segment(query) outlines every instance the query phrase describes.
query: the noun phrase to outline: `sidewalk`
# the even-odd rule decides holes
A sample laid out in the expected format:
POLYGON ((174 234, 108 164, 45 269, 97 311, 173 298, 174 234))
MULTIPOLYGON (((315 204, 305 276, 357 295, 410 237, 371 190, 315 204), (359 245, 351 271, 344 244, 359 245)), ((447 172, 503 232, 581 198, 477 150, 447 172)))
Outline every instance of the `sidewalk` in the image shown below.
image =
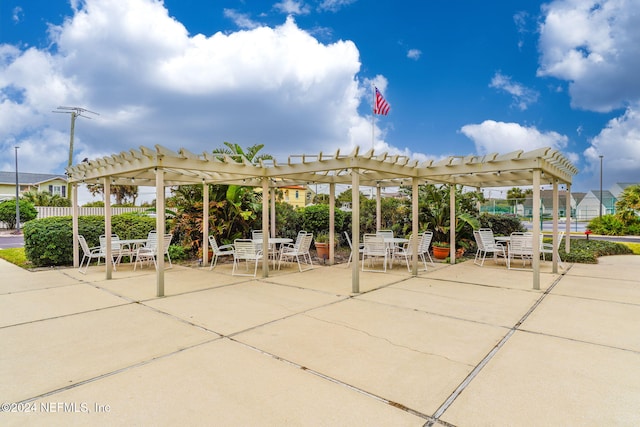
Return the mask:
POLYGON ((20 412, 0 413, 1 425, 266 425, 424 426, 554 425, 563 426, 640 425, 640 256, 601 257, 598 265, 573 265, 565 275, 551 275, 548 263, 542 263, 541 291, 531 290, 530 272, 508 270, 489 261, 481 268, 470 261, 453 266, 440 264, 415 278, 397 266, 389 273, 360 273, 362 294, 351 295, 351 271, 343 264, 299 273, 293 265, 262 280, 231 276, 229 263, 212 270, 176 267, 165 273, 165 298, 156 298, 154 270, 135 271, 122 264, 109 282, 100 268, 92 266, 86 276, 71 268, 30 273, 0 260, 0 378, 0 402, 20 402, 3 408, 20 412))

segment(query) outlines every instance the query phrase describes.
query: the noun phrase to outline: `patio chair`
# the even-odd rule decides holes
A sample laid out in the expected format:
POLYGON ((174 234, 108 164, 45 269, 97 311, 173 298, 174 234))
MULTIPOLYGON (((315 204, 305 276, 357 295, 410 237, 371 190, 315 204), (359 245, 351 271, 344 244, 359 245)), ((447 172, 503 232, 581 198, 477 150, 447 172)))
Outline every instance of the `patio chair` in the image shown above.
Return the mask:
POLYGON ((498 255, 504 259, 505 259, 507 255, 504 246, 496 241, 492 230, 487 228, 481 228, 481 229, 473 231, 477 246, 477 250, 475 255, 474 264, 483 266, 487 253, 493 253, 494 262, 497 262, 498 255))
MULTIPOLYGON (((154 231, 150 231, 147 238, 145 245, 137 249, 135 256, 134 270, 136 269, 139 261, 142 268, 142 262, 145 261, 149 263, 153 261, 155 267, 157 270, 157 262, 156 258, 157 246, 157 233, 154 231)), ((172 264, 168 249, 172 239, 172 234, 164 234, 163 239, 163 255, 167 257, 169 262, 169 268, 172 268, 172 264)))
POLYGON ((232 275, 243 276, 250 276, 255 277, 257 273, 258 261, 263 258, 263 254, 262 250, 258 249, 252 239, 236 239, 233 244, 234 250, 232 275), (244 261, 245 262, 247 273, 242 273, 238 272, 239 264, 244 261), (254 270, 253 274, 249 274, 249 263, 254 262, 254 270))
POLYGON ((388 240, 395 238, 394 233, 392 230, 378 230, 375 234, 379 236, 383 236, 386 241, 387 249, 388 250, 390 259, 391 259, 392 261, 395 250, 399 248, 399 245, 396 244, 388 240))
POLYGON ((532 239, 533 241, 532 233, 526 232, 525 233, 519 232, 515 232, 511 234, 508 244, 508 250, 507 265, 509 269, 513 269, 512 264, 514 259, 518 258, 522 260, 522 268, 525 268, 526 262, 532 260, 533 256, 532 239))
POLYGON ((310 253, 310 247, 313 240, 313 233, 300 231, 294 243, 286 243, 281 246, 280 252, 280 256, 278 264, 278 269, 280 269, 283 260, 288 260, 293 261, 294 257, 298 264, 299 270, 301 272, 314 268, 313 267, 312 259, 310 253), (303 269, 302 264, 307 264, 307 267, 303 269), (302 256, 302 263, 300 259, 302 256))
POLYGON ((418 254, 423 262, 424 266, 424 271, 427 271, 426 257, 428 257, 430 262, 432 266, 435 266, 434 262, 430 254, 429 250, 433 236, 433 231, 426 231, 422 233, 422 237, 419 243, 418 254))
POLYGON ((383 236, 375 234, 365 234, 363 237, 364 248, 362 254, 363 255, 362 262, 362 271, 386 272, 389 252, 383 236), (383 258, 383 270, 378 270, 373 268, 373 261, 380 258, 383 258), (371 268, 365 270, 365 265, 368 258, 371 268))
MULTIPOLYGON (((121 246, 119 241, 119 237, 115 234, 112 234, 111 241, 111 252, 112 262, 114 270, 117 270, 117 265, 121 259, 121 246)), ((102 258, 105 258, 105 263, 106 261, 107 252, 106 247, 106 235, 99 235, 100 249, 102 254, 102 258)))
POLYGON ((104 255, 102 251, 100 246, 89 247, 83 235, 79 235, 78 238, 80 246, 83 251, 83 257, 78 270, 80 273, 85 274, 92 259, 97 259, 99 264, 100 258, 104 258, 104 255), (83 266, 86 258, 87 263, 83 272, 83 266))
POLYGON ((216 266, 218 258, 222 256, 234 256, 234 248, 232 244, 230 244, 219 246, 214 236, 210 235, 208 238, 210 246, 211 246, 213 254, 210 265, 210 271, 216 266))
MULTIPOLYGON (((275 268, 276 262, 279 256, 279 252, 277 248, 275 243, 268 242, 268 258, 272 259, 274 268, 275 268)), ((252 230, 252 239, 261 241, 260 243, 256 243, 259 247, 258 249, 262 250, 263 232, 262 230, 252 230)), ((270 239, 270 233, 267 234, 267 239, 270 239)))
MULTIPOLYGON (((408 271, 411 271, 409 260, 412 256, 412 247, 414 239, 413 235, 409 235, 409 241, 403 244, 403 246, 397 248, 393 255, 394 258, 398 257, 400 258, 404 258, 408 271)), ((420 235, 418 243, 417 252, 418 256, 419 256, 421 240, 422 240, 422 235, 420 235)), ((426 269, 426 261, 425 263, 425 271, 426 269)))
MULTIPOLYGON (((552 243, 545 243, 542 241, 543 237, 541 233, 540 238, 540 251, 543 256, 543 260, 547 261, 546 260, 546 254, 551 254, 553 257, 554 248, 552 243)), ((564 269, 563 261, 560 256, 559 248, 565 233, 564 231, 560 231, 558 236, 557 245, 556 249, 558 253, 558 258, 560 267, 564 269)))
MULTIPOLYGON (((345 230, 344 234, 348 243, 350 250, 350 255, 348 260, 347 267, 348 267, 353 258, 353 247, 351 239, 348 233, 345 230)), ((359 243, 358 257, 362 254, 364 245, 362 244, 364 243, 359 243)))

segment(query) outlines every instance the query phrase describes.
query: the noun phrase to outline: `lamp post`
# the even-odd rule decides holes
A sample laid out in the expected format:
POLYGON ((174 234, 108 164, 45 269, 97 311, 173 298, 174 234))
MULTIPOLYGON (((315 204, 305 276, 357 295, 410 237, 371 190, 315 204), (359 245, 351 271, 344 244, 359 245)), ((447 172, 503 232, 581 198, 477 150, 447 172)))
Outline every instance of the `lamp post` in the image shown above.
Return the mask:
POLYGON ((602 183, 603 177, 603 155, 599 155, 600 161, 600 197, 599 216, 601 219, 602 215, 602 206, 604 202, 603 199, 603 187, 602 183))
POLYGON ((20 229, 20 218, 19 195, 19 186, 18 163, 18 146, 15 146, 15 166, 16 188, 16 233, 19 233, 20 229))

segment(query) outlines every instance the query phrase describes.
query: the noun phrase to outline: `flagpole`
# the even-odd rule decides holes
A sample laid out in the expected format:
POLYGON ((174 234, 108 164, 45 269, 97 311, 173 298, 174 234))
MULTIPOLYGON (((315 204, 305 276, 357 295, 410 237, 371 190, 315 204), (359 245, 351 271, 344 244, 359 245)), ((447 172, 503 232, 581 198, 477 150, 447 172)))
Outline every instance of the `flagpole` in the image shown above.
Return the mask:
POLYGON ((376 102, 375 87, 372 83, 372 93, 373 97, 372 110, 372 150, 374 149, 375 135, 375 110, 376 102))

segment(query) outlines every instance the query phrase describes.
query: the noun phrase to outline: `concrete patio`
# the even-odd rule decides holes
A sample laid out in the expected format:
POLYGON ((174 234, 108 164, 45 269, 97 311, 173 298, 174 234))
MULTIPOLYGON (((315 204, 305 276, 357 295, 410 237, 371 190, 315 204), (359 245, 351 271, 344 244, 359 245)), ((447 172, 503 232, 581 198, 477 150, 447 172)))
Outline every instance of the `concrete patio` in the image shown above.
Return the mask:
POLYGON ((640 425, 640 256, 601 257, 598 265, 572 265, 564 275, 551 275, 549 263, 542 263, 541 291, 532 290, 531 272, 508 270, 489 261, 482 268, 469 261, 453 266, 440 264, 414 278, 398 265, 388 273, 361 273, 361 294, 351 294, 351 271, 343 265, 321 266, 300 274, 292 265, 263 279, 231 276, 231 264, 222 264, 212 270, 176 266, 165 274, 165 297, 157 299, 153 269, 133 271, 130 265, 121 265, 108 282, 101 267, 92 266, 85 276, 72 269, 27 272, 0 259, 0 400, 2 404, 1 425, 303 425, 424 426, 556 425, 561 426, 640 425))

